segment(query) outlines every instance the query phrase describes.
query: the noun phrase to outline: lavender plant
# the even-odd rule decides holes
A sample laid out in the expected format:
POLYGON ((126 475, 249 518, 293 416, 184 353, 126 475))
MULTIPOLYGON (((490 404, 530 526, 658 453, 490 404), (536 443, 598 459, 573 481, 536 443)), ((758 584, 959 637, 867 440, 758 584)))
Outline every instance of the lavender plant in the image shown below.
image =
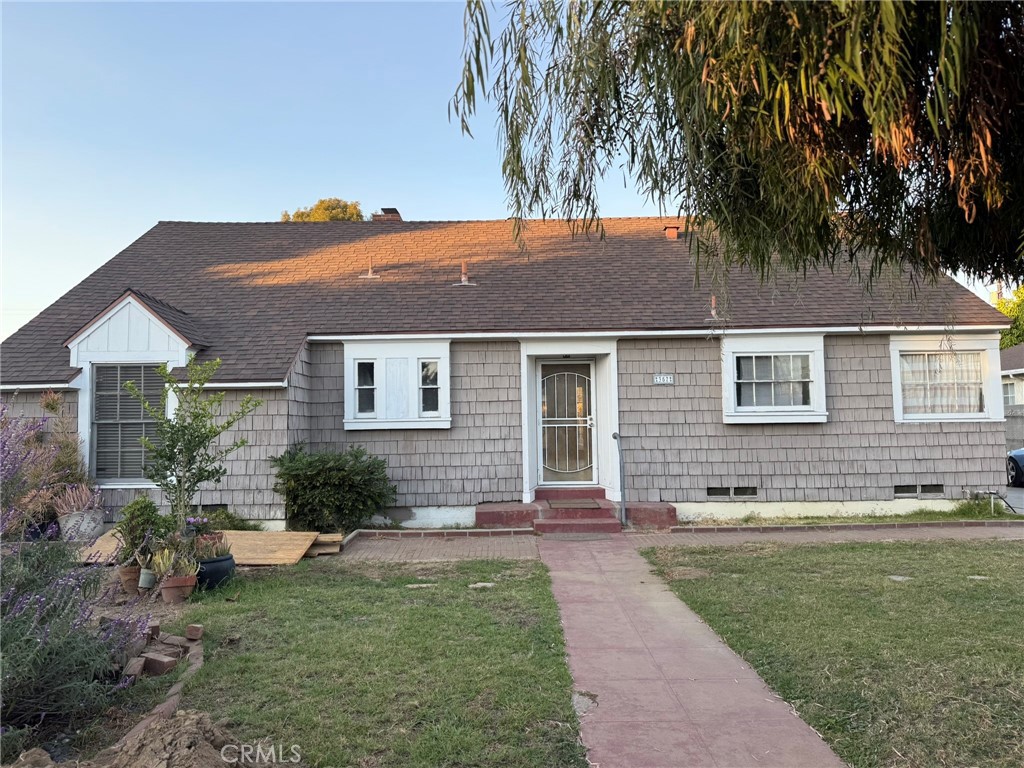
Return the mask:
POLYGON ((5 540, 0 555, 3 582, 0 594, 0 648, 3 652, 0 679, 0 763, 12 762, 22 748, 30 747, 57 731, 76 727, 103 712, 123 683, 117 663, 142 635, 149 616, 132 617, 126 611, 97 625, 95 614, 106 578, 102 562, 79 564, 79 550, 73 543, 59 540, 21 541, 20 533, 33 518, 31 508, 37 498, 54 486, 53 449, 39 440, 44 424, 40 419, 16 419, 0 403, 0 533, 5 540))

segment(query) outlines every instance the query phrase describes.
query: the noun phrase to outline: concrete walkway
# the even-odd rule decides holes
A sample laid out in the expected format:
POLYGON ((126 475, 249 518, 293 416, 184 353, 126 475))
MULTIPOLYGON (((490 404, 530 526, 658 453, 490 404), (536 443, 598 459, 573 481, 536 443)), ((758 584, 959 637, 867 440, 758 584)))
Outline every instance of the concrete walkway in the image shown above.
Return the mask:
POLYGON ((757 674, 660 581, 637 551, 630 537, 618 535, 600 541, 559 541, 546 538, 539 540, 540 557, 551 571, 553 591, 560 608, 581 721, 582 736, 591 764, 603 768, 698 768, 702 766, 776 768, 830 768, 844 765, 819 736, 766 687, 757 674))

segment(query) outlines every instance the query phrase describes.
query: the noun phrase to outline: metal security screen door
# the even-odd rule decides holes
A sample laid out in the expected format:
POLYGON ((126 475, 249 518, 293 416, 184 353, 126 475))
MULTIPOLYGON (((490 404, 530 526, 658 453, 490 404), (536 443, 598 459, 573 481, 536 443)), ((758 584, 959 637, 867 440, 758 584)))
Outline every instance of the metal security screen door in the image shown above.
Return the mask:
POLYGON ((594 431, 592 373, 592 363, 542 363, 540 367, 540 399, 541 483, 590 483, 594 481, 593 435, 594 431))

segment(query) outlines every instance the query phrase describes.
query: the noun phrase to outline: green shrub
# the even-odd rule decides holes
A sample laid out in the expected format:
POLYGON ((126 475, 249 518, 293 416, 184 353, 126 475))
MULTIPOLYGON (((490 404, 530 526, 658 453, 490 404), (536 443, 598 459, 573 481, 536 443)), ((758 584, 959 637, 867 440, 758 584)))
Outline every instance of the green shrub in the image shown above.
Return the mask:
POLYGON ((353 530, 363 525, 375 514, 381 513, 395 502, 396 488, 388 481, 386 460, 368 454, 362 447, 353 447, 344 452, 329 452, 307 453, 302 445, 296 445, 271 460, 277 470, 276 491, 284 496, 289 529, 325 532, 353 530))
POLYGON ((171 532, 175 526, 175 519, 168 515, 161 515, 155 503, 149 497, 138 497, 121 509, 121 520, 114 526, 114 534, 121 546, 118 558, 121 564, 131 565, 138 561, 142 565, 147 561, 157 547, 156 542, 171 532))
POLYGON ((240 531, 264 531, 264 526, 258 521, 246 519, 232 512, 225 507, 216 507, 212 509, 204 507, 200 515, 208 519, 210 530, 221 531, 229 530, 240 531))

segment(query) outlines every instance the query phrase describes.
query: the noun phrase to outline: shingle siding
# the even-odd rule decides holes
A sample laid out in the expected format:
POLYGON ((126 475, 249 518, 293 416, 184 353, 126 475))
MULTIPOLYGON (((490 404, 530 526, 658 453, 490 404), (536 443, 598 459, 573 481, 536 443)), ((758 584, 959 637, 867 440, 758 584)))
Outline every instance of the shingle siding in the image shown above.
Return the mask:
POLYGON ((312 384, 311 419, 307 442, 313 450, 340 450, 357 444, 388 461, 389 475, 398 488, 397 506, 466 506, 483 502, 519 500, 522 494, 521 403, 518 342, 482 342, 478 343, 452 343, 450 350, 451 376, 451 428, 442 430, 382 430, 348 431, 343 430, 344 354, 342 344, 311 344, 312 384))
POLYGON ((888 335, 825 337, 825 360, 828 421, 823 424, 723 425, 722 421, 720 342, 710 339, 619 341, 620 425, 626 452, 628 498, 645 501, 706 502, 708 487, 756 486, 761 501, 848 501, 893 499, 893 485, 944 484, 947 498, 960 498, 962 488, 997 488, 1002 481, 1002 458, 1005 448, 1002 422, 952 422, 925 424, 896 424, 893 417, 891 369, 888 335), (652 386, 654 373, 675 373, 675 387, 652 386))

